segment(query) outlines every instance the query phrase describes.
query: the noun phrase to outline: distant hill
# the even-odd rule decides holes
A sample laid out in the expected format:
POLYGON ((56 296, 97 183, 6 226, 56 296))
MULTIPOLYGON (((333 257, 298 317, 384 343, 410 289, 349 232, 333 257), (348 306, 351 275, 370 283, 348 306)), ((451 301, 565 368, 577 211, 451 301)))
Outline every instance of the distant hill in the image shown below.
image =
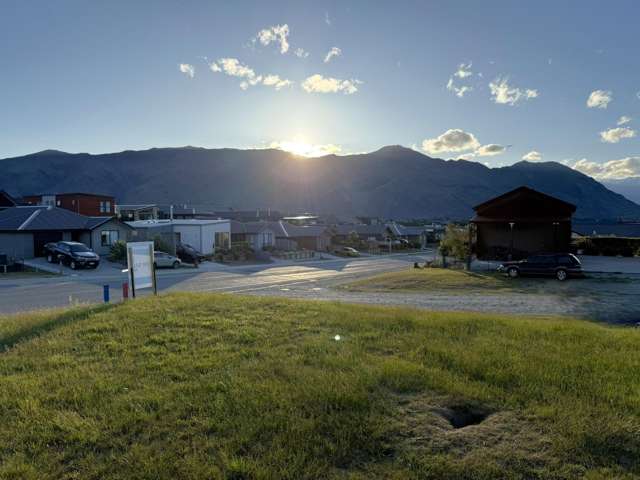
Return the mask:
POLYGON ((367 154, 303 158, 278 150, 205 149, 192 147, 155 149, 96 155, 82 153, 72 154, 49 150, 25 156, 0 160, 0 188, 14 195, 48 192, 70 192, 75 191, 113 194, 119 202, 188 203, 203 203, 236 208, 272 207, 287 212, 309 212, 380 216, 388 218, 441 218, 466 219, 472 215, 472 206, 521 185, 526 185, 578 205, 577 217, 598 219, 624 217, 640 218, 640 206, 613 192, 593 179, 563 165, 552 162, 540 163, 520 162, 512 166, 492 169, 476 162, 435 159, 400 146, 389 146, 367 154))
POLYGON ((629 199, 637 203, 640 202, 640 177, 630 177, 630 178, 615 180, 607 180, 602 182, 606 187, 615 192, 623 195, 629 199))

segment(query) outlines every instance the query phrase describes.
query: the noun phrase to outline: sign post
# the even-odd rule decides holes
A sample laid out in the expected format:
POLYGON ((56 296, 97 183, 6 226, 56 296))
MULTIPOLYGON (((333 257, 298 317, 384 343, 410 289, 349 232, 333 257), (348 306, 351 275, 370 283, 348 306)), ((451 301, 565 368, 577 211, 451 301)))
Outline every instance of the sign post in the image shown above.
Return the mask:
POLYGON ((154 294, 157 294, 157 290, 154 263, 154 246, 153 242, 130 242, 126 243, 129 281, 132 297, 135 298, 137 289, 153 288, 154 294))

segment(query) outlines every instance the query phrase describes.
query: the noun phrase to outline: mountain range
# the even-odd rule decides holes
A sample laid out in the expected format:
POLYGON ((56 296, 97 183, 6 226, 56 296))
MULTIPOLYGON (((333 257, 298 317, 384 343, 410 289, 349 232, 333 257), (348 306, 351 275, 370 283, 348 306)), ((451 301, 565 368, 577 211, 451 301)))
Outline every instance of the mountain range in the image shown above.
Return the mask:
POLYGON ((267 207, 290 213, 299 212, 332 213, 345 216, 366 215, 397 219, 417 218, 466 219, 473 215, 472 206, 519 186, 525 185, 577 205, 576 217, 593 219, 640 218, 640 206, 588 176, 556 162, 520 162, 508 167, 490 168, 473 161, 436 159, 400 146, 387 146, 371 153, 339 156, 331 155, 313 158, 300 157, 277 149, 248 150, 232 149, 209 149, 192 147, 164 148, 103 154, 69 153, 52 150, 0 160, 0 187, 13 195, 66 192, 88 192, 114 195, 118 203, 191 203, 215 205, 219 208, 245 209, 267 207))

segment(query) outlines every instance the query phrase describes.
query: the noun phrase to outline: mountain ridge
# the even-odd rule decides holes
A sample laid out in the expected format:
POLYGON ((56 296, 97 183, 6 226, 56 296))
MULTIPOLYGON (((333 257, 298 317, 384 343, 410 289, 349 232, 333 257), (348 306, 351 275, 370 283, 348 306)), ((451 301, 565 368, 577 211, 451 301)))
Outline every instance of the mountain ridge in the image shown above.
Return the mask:
POLYGON ((382 216, 388 218, 436 218, 469 219, 473 206, 516 187, 525 185, 578 205, 577 218, 611 219, 621 217, 640 219, 640 206, 607 188, 592 178, 559 163, 522 161, 508 167, 490 168, 477 162, 434 158, 403 146, 389 145, 369 153, 315 157, 300 157, 278 149, 210 149, 189 146, 156 148, 99 154, 59 152, 51 150, 0 160, 0 187, 17 196, 45 192, 85 191, 114 195, 118 202, 181 203, 203 203, 236 208, 271 207, 285 212, 308 211, 337 214, 382 216))

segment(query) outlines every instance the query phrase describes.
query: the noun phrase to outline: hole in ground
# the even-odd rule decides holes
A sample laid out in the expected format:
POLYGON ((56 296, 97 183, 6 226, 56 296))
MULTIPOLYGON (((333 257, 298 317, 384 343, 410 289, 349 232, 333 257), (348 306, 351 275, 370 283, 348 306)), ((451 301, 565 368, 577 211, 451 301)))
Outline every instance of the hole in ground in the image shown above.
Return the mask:
POLYGON ((472 425, 476 425, 481 423, 492 413, 488 408, 470 405, 454 405, 440 411, 441 415, 456 429, 463 428, 472 425))

